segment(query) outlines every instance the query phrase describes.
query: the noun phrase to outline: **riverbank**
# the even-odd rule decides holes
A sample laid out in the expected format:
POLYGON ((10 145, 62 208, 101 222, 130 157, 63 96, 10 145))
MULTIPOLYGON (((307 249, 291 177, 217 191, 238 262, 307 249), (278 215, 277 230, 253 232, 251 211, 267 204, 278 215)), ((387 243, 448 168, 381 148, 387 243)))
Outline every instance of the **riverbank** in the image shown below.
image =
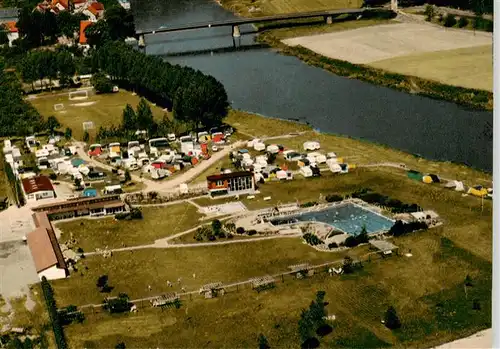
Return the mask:
POLYGON ((295 56, 307 64, 324 69, 336 75, 359 80, 409 93, 456 103, 465 107, 477 110, 493 110, 493 93, 486 91, 449 85, 426 79, 414 76, 410 76, 394 73, 360 64, 356 64, 341 60, 326 57, 302 46, 289 46, 282 42, 282 40, 275 36, 272 31, 262 31, 257 37, 257 41, 268 45, 278 50, 281 54, 295 56))

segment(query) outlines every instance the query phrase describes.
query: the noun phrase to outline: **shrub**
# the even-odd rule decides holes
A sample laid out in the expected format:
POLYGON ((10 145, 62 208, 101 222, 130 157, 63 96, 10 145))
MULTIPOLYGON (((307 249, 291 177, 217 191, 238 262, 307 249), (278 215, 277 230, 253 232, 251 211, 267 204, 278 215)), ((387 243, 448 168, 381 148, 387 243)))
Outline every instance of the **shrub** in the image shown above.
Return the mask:
POLYGON ((461 28, 465 27, 469 24, 469 20, 466 18, 462 16, 461 18, 460 16, 458 23, 458 27, 461 28))
POLYGON ((324 242, 315 235, 310 233, 307 233, 303 235, 304 240, 310 245, 313 246, 315 246, 323 243, 324 242))
POLYGON ((232 239, 233 238, 233 234, 229 233, 227 235, 227 239, 232 239))
POLYGON ((442 24, 446 27, 452 27, 456 25, 457 23, 457 22, 454 15, 450 14, 447 14, 444 20, 444 24, 442 24))
POLYGON ((387 310, 385 314, 384 321, 385 326, 390 329, 396 329, 401 327, 401 323, 398 317, 394 308, 395 307, 390 306, 387 310))
POLYGON ((138 208, 136 207, 131 209, 130 214, 131 219, 142 219, 143 217, 142 211, 138 208))
POLYGON ((129 213, 127 212, 123 212, 115 214, 115 219, 120 220, 124 220, 128 218, 129 217, 129 213))
POLYGON ((333 242, 329 244, 328 243, 328 248, 330 249, 337 248, 338 246, 338 244, 334 242, 333 242))
POLYGON ((104 302, 104 309, 108 310, 111 313, 120 313, 129 311, 131 307, 131 303, 129 302, 129 298, 126 294, 120 293, 118 297, 119 298, 110 299, 106 299, 104 302))
POLYGON ((343 200, 343 198, 341 196, 333 194, 329 195, 328 194, 325 198, 326 201, 329 202, 338 202, 343 200))
POLYGON ((348 236, 344 242, 345 246, 351 248, 357 246, 359 244, 356 238, 352 236, 348 236))
POLYGON ((441 24, 442 23, 444 19, 444 16, 441 12, 438 16, 438 20, 441 24))
POLYGON ((319 204, 316 202, 307 202, 305 203, 300 205, 300 207, 301 207, 305 208, 315 206, 319 204))
POLYGON ((81 254, 82 253, 84 253, 84 251, 80 246, 77 250, 77 252, 81 254))
POLYGON ((255 230, 250 230, 246 233, 250 236, 258 234, 257 233, 257 231, 255 230))
POLYGON ((236 233, 241 235, 245 233, 245 229, 243 227, 239 227, 236 229, 236 233))
POLYGON ((49 176, 50 179, 54 181, 55 180, 57 179, 57 175, 54 173, 50 173, 49 176))
POLYGON ((417 221, 416 222, 404 223, 400 220, 397 220, 394 224, 390 229, 388 233, 388 234, 396 237, 410 233, 414 231, 421 230, 425 230, 429 227, 428 226, 425 222, 421 222, 417 221))
POLYGON ((435 15, 435 9, 433 5, 427 4, 424 11, 425 19, 427 21, 431 21, 435 15))

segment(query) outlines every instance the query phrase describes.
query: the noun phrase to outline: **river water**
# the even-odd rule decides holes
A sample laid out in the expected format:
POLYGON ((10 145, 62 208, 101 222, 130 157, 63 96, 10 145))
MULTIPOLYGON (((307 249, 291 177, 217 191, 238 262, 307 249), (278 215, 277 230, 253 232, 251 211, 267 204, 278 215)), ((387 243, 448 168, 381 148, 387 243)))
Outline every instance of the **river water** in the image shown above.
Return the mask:
MULTIPOLYGON (((163 56, 168 62, 189 66, 214 76, 224 84, 232 107, 266 116, 309 122, 313 127, 323 132, 344 135, 382 144, 431 159, 464 163, 490 172, 492 168, 492 138, 485 131, 492 122, 493 116, 492 112, 471 111, 454 104, 409 94, 355 80, 339 77, 321 69, 306 65, 296 58, 284 56, 255 44, 252 26, 245 26, 240 29, 244 34, 236 42, 240 49, 232 51, 233 41, 230 27, 224 27, 182 32, 150 35, 146 37, 146 54, 163 56)), ((131 4, 135 17, 137 30, 153 29, 166 26, 230 19, 235 16, 210 0, 132 0, 131 4)))

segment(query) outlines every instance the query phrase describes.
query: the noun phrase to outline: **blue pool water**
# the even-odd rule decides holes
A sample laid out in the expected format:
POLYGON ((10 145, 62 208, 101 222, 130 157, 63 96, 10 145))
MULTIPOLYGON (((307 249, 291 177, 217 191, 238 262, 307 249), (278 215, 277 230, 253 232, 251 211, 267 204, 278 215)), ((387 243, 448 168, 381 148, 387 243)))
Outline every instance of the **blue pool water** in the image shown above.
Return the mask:
POLYGON ((394 224, 392 220, 372 212, 359 206, 351 204, 347 204, 334 207, 331 207, 321 211, 311 212, 273 219, 269 221, 274 225, 287 224, 295 222, 309 222, 314 221, 328 224, 351 235, 358 235, 364 225, 369 234, 378 232, 382 230, 388 230, 394 224))

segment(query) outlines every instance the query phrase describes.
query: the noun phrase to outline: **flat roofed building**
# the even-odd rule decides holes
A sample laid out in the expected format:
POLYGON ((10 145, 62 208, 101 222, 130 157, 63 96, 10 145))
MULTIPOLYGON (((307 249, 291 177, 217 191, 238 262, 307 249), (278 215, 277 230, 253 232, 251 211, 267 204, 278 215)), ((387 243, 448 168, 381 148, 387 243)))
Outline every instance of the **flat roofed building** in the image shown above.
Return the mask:
POLYGON ((207 184, 209 192, 212 196, 223 195, 237 195, 242 194, 251 193, 255 192, 255 184, 253 172, 249 171, 241 171, 239 172, 234 172, 222 174, 207 176, 207 184))
POLYGON ((121 200, 119 195, 110 195, 108 196, 72 199, 62 202, 43 205, 33 208, 33 211, 38 212, 45 212, 50 219, 54 220, 88 215, 92 216, 109 215, 125 211, 126 209, 126 204, 121 200))

